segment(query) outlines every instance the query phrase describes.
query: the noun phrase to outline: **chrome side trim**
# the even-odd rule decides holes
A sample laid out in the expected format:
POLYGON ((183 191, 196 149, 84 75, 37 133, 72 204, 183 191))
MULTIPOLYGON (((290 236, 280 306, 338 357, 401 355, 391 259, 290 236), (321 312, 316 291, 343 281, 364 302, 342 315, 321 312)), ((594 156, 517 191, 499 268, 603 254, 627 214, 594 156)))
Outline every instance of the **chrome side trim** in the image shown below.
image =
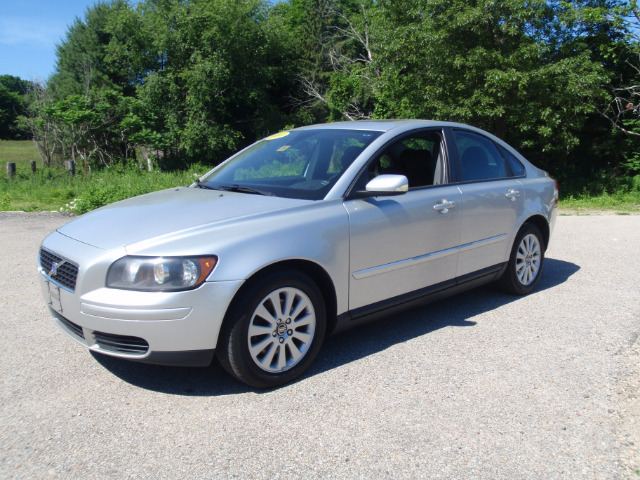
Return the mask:
POLYGON ((437 258, 442 258, 457 253, 460 247, 454 247, 448 249, 402 260, 354 272, 352 274, 355 279, 361 279, 403 268, 420 264, 437 258))
POLYGON ((471 250, 474 248, 487 245, 501 241, 505 238, 507 234, 505 233, 491 237, 481 240, 462 245, 458 247, 461 252, 471 250))
POLYGON ((473 249, 479 247, 502 241, 507 234, 501 234, 489 238, 472 242, 462 245, 419 256, 406 259, 354 272, 351 275, 357 280, 385 273, 399 269, 417 265, 426 262, 473 249))

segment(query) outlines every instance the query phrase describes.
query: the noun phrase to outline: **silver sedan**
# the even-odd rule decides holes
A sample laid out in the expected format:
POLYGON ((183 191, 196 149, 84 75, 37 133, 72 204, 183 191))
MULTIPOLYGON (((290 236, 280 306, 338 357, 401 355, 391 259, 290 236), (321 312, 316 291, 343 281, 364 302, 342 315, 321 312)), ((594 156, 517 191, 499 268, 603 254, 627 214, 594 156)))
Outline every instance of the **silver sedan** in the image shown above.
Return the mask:
POLYGON ((405 308, 491 282, 513 294, 531 293, 540 279, 546 250, 557 213, 558 187, 555 181, 498 138, 470 126, 444 122, 399 120, 337 123, 299 128, 272 135, 240 151, 190 186, 166 190, 118 202, 82 216, 55 231, 42 242, 39 258, 40 286, 55 322, 71 339, 96 352, 131 360, 170 365, 206 366, 216 357, 225 369, 240 380, 260 389, 277 386, 299 377, 317 356, 325 336, 405 308))

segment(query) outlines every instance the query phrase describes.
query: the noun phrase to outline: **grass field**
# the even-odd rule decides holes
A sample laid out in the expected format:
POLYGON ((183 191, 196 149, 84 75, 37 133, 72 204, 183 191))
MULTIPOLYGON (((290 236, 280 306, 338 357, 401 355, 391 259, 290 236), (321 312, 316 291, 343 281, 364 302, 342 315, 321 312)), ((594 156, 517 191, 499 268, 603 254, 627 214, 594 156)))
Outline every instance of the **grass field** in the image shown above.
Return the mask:
MULTIPOLYGON (((84 173, 79 166, 76 176, 72 178, 67 171, 61 168, 43 168, 33 142, 0 140, 0 163, 3 170, 0 176, 0 211, 57 211, 61 209, 78 213, 82 213, 115 201, 137 195, 180 185, 188 185, 198 176, 206 172, 210 167, 197 165, 186 171, 176 172, 146 171, 135 168, 114 167, 93 173, 85 178, 84 173), (16 176, 10 181, 7 176, 6 162, 16 162, 16 176), (30 164, 31 160, 37 160, 38 167, 35 174, 31 172, 30 164)), ((623 191, 592 196, 585 192, 579 196, 562 197, 562 184, 560 207, 563 211, 579 213, 583 211, 602 210, 610 210, 622 213, 640 213, 640 176, 636 176, 630 189, 623 191)))
POLYGON ((0 140, 0 162, 4 169, 7 162, 15 162, 17 168, 21 168, 22 166, 29 168, 30 161, 35 160, 40 164, 40 158, 37 149, 32 141, 4 140, 0 140))
POLYGON ((587 212, 594 210, 608 210, 615 211, 621 214, 628 213, 640 213, 640 176, 635 177, 635 186, 634 190, 617 192, 612 194, 605 193, 597 196, 584 195, 576 198, 572 197, 562 199, 559 203, 560 208, 565 211, 574 213, 587 212))
POLYGON ((196 177, 206 172, 211 167, 195 166, 186 171, 176 172, 162 172, 158 170, 150 172, 133 167, 129 168, 115 167, 89 174, 85 177, 83 169, 79 166, 74 178, 64 168, 42 168, 36 148, 31 141, 2 141, 0 143, 0 160, 3 170, 0 176, 0 211, 57 211, 61 210, 82 213, 112 202, 133 196, 172 187, 191 184, 196 177), (16 162, 16 176, 9 180, 7 175, 6 162, 16 162), (30 161, 37 159, 38 163, 36 174, 31 172, 30 161))

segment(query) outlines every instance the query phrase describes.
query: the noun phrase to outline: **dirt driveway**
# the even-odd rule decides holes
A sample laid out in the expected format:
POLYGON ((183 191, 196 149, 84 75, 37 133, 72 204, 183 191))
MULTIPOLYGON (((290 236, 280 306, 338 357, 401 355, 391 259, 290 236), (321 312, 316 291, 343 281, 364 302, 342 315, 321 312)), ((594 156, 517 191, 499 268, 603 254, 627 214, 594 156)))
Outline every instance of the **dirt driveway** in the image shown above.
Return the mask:
POLYGON ((0 213, 0 386, 0 478, 183 478, 298 479, 302 478, 601 479, 640 478, 640 420, 638 400, 640 353, 640 216, 559 216, 540 287, 533 295, 518 299, 484 288, 328 339, 314 366, 300 381, 273 391, 254 391, 228 377, 216 364, 206 369, 185 369, 140 365, 92 355, 59 331, 48 316, 37 283, 36 260, 39 243, 46 234, 69 219, 56 214, 0 213))

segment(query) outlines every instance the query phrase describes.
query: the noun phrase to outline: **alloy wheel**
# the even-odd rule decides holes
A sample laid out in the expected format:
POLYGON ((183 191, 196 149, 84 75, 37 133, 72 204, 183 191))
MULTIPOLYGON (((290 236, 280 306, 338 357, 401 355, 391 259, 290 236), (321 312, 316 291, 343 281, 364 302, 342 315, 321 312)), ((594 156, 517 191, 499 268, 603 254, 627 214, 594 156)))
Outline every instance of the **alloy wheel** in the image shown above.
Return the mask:
POLYGON ((515 268, 518 279, 522 285, 527 286, 534 282, 539 272, 541 261, 541 245, 535 234, 527 234, 520 242, 516 256, 515 268))
POLYGON ((292 368, 302 360, 308 351, 313 340, 316 328, 316 318, 315 311, 312 301, 302 290, 292 287, 284 287, 273 291, 261 300, 252 314, 248 329, 247 341, 251 358, 260 369, 270 373, 277 373, 286 371, 292 368))

